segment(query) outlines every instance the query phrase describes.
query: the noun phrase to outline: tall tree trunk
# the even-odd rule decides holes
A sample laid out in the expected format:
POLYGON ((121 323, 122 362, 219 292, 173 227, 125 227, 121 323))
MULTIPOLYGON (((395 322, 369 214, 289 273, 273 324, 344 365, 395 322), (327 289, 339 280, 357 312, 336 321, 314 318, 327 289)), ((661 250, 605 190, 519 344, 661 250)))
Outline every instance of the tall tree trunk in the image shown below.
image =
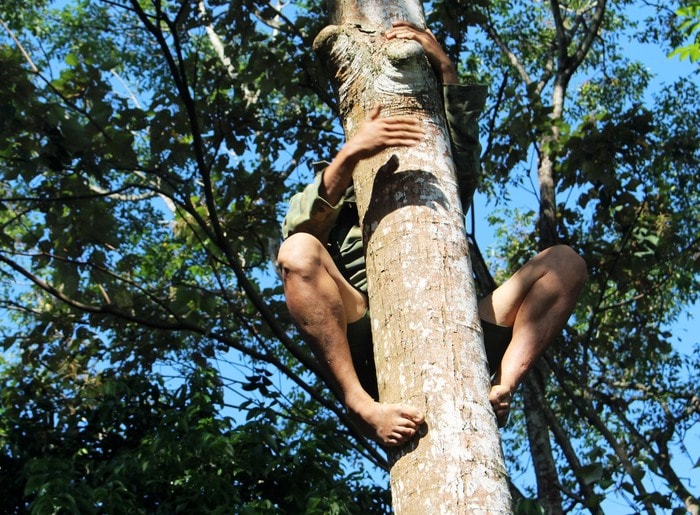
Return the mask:
POLYGON ((541 155, 538 170, 538 180, 540 188, 540 212, 539 229, 540 249, 545 249, 557 244, 558 240, 556 205, 556 182, 555 173, 556 151, 552 150, 558 146, 561 138, 561 131, 558 124, 563 118, 564 101, 569 78, 557 76, 552 97, 551 132, 542 136, 540 143, 541 155))
MULTIPOLYGON (((528 438, 530 444, 537 483, 538 500, 548 515, 557 515, 563 513, 560 489, 554 454, 550 442, 549 427, 541 410, 545 398, 543 390, 548 379, 549 370, 543 367, 541 358, 535 367, 525 379, 523 391, 524 409, 528 438), (542 387, 536 387, 535 381, 541 381, 542 387)), ((554 88, 551 133, 543 136, 540 142, 541 155, 538 170, 538 180, 540 188, 540 206, 538 230, 540 251, 555 245, 558 241, 556 202, 556 184, 555 171, 556 153, 551 150, 559 143, 561 132, 557 124, 562 118, 566 87, 558 82, 554 88)))
POLYGON ((538 500, 547 515, 560 515, 564 513, 562 507, 561 487, 549 437, 549 425, 543 412, 542 407, 546 401, 543 388, 539 383, 547 379, 547 373, 541 366, 542 360, 538 364, 525 379, 523 387, 523 397, 526 416, 526 427, 536 474, 538 496, 538 500))
POLYGON ((438 85, 419 44, 411 41, 386 41, 381 34, 395 20, 406 20, 424 27, 423 7, 416 1, 340 1, 330 4, 332 25, 321 31, 313 46, 333 71, 346 135, 350 138, 377 102, 383 106, 382 115, 409 114, 423 120, 427 136, 419 146, 408 149, 395 149, 363 162, 355 171, 354 182, 366 250, 368 286, 381 401, 410 403, 425 412, 427 424, 421 438, 390 455, 393 504, 396 513, 510 513, 511 508, 500 438, 488 399, 490 384, 478 316, 462 213, 438 85))

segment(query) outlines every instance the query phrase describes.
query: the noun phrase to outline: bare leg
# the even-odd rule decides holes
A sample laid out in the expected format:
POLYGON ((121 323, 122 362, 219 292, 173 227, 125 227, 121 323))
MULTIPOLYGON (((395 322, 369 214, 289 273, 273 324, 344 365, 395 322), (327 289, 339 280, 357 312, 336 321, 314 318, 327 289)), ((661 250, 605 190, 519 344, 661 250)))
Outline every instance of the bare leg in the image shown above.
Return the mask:
POLYGON ((506 422, 512 396, 526 374, 563 328, 573 310, 587 275, 585 263, 569 246, 560 245, 544 250, 525 265, 507 281, 479 303, 480 315, 482 319, 499 325, 513 327, 513 336, 496 373, 490 396, 491 401, 501 426, 506 422))
POLYGON ((287 304, 293 318, 314 353, 336 383, 349 413, 368 437, 388 446, 402 445, 413 436, 423 421, 423 415, 416 409, 408 405, 378 403, 362 388, 353 364, 346 333, 347 323, 355 321, 363 316, 367 308, 367 299, 346 281, 321 243, 311 235, 299 232, 287 239, 280 248, 278 262, 282 273, 287 304))

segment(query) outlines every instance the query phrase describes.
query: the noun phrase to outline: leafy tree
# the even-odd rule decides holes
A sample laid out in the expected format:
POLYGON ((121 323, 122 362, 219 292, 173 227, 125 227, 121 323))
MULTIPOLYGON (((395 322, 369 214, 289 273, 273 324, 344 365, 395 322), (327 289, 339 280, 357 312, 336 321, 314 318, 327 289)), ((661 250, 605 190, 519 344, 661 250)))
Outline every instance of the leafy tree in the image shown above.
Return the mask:
MULTIPOLYGON (((529 379, 522 395, 525 427, 515 425, 506 438, 506 449, 527 454, 520 442, 526 432, 537 484, 536 496, 546 511, 556 513, 573 504, 598 513, 606 496, 615 492, 628 499, 634 511, 684 506, 697 512, 698 500, 673 467, 671 448, 682 455, 698 423, 697 356, 676 353, 668 328, 689 304, 697 301, 698 209, 692 193, 698 189, 697 109, 697 83, 682 79, 657 91, 652 102, 643 102, 651 74, 625 54, 622 39, 669 44, 666 21, 673 18, 672 6, 654 6, 645 20, 631 18, 633 2, 595 2, 566 3, 488 2, 458 14, 447 1, 435 13, 435 23, 445 19, 444 36, 461 46, 464 25, 477 26, 487 37, 474 39, 463 65, 466 72, 479 73, 493 85, 493 107, 484 124, 488 140, 484 159, 486 191, 497 198, 517 187, 532 191, 532 210, 519 216, 517 226, 509 225, 498 249, 512 271, 535 248, 562 241, 578 249, 588 262, 591 279, 558 351, 551 353, 529 379), (646 480, 653 476, 666 485, 660 489, 646 480)), ((461 55, 466 47, 456 46, 453 55, 461 55)), ((689 454, 690 467, 698 459, 689 454)))
MULTIPOLYGON (((148 512, 199 511, 386 512, 387 493, 369 483, 365 466, 385 467, 384 456, 355 431, 289 323, 272 263, 284 199, 312 175, 307 162, 328 157, 341 141, 334 97, 310 47, 325 22, 318 1, 275 7, 261 1, 210 2, 7 0, 0 5, 0 167, 0 253, 3 360, 0 375, 0 478, 3 512, 148 512)), ((669 52, 681 44, 674 13, 688 4, 626 0, 560 2, 476 1, 466 6, 447 0, 429 4, 428 21, 460 64, 460 72, 491 84, 489 111, 484 117, 484 191, 500 208, 490 218, 501 230, 494 267, 497 280, 543 245, 562 240, 580 251, 589 263, 589 284, 561 344, 529 381, 503 442, 522 510, 603 512, 606 497, 628 502, 630 511, 697 510, 697 495, 678 463, 699 460, 691 442, 698 434, 698 353, 683 355, 673 345, 681 336, 669 329, 698 297, 698 81, 679 80, 649 94, 650 72, 626 53, 627 46, 641 41, 669 52), (509 212, 507 198, 536 183, 526 210, 509 212), (520 478, 532 456, 537 489, 520 478)))
POLYGON ((700 60, 700 3, 696 2, 690 2, 689 4, 678 9, 676 13, 680 20, 679 30, 682 34, 691 39, 690 43, 684 46, 677 48, 670 53, 669 57, 677 56, 682 60, 687 58, 692 62, 696 62, 700 60))
MULTIPOLYGON (((317 107, 312 65, 302 43, 310 37, 291 25, 284 34, 270 28, 276 14, 262 3, 191 5, 132 3, 76 2, 51 10, 46 3, 2 5, 6 33, 0 52, 2 64, 1 122, 2 195, 3 345, 9 355, 2 369, 3 511, 73 512, 232 511, 349 512, 384 511, 387 494, 367 484, 364 473, 345 469, 362 456, 381 466, 384 457, 360 438, 347 439, 350 429, 337 430, 334 413, 346 417, 332 396, 322 392, 313 376, 314 364, 288 331, 270 264, 269 242, 278 240, 278 200, 301 158, 328 147, 337 136, 317 134, 331 126, 331 110, 317 107)), ((307 28, 319 24, 308 16, 307 28)))

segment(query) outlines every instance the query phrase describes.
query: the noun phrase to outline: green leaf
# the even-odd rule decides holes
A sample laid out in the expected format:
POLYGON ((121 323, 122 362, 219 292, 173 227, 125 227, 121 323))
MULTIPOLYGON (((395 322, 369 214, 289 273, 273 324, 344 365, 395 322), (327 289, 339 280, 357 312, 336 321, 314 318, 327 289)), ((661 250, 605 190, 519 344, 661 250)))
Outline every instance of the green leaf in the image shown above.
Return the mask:
POLYGON ((596 462, 582 467, 579 469, 578 473, 582 480, 586 484, 593 484, 598 482, 602 479, 604 471, 602 464, 600 462, 596 462))
POLYGON ((76 66, 80 63, 79 57, 72 53, 70 53, 66 55, 65 60, 66 64, 70 66, 76 66))

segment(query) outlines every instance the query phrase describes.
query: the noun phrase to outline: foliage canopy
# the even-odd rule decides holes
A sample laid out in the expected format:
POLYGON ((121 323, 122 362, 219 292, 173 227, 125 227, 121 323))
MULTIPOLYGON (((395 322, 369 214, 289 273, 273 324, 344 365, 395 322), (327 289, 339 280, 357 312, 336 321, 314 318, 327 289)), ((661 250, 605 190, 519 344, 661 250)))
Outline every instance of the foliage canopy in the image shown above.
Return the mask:
MULTIPOLYGON (((310 43, 325 23, 321 4, 312 0, 281 8, 259 1, 209 2, 7 0, 0 7, 0 206, 1 340, 5 352, 0 365, 0 504, 3 512, 209 512, 370 513, 387 511, 388 492, 372 484, 369 468, 385 466, 382 453, 356 433, 288 320, 273 263, 285 199, 311 176, 310 162, 329 157, 342 141, 334 97, 310 43)), ((490 84, 489 110, 483 118, 484 149, 482 193, 497 206, 489 216, 475 212, 480 224, 487 218, 500 234, 492 267, 500 279, 544 244, 567 242, 584 256, 591 272, 587 289, 556 351, 546 358, 525 389, 515 417, 503 440, 522 511, 545 509, 602 512, 606 498, 627 503, 631 511, 698 509, 697 493, 686 471, 697 464, 699 361, 685 334, 674 334, 673 325, 699 299, 698 90, 696 77, 683 77, 649 92, 653 73, 630 55, 628 46, 644 42, 667 53, 681 45, 684 26, 674 10, 687 7, 628 0, 557 2, 475 1, 469 7, 447 0, 426 5, 428 22, 458 63, 462 74, 490 84), (539 486, 517 481, 544 437, 552 446, 529 467, 539 486), (532 192, 525 210, 510 209, 509 198, 528 188, 532 192), (546 425, 545 433, 526 432, 538 415, 546 425), (556 481, 545 482, 546 457, 555 466, 556 481), (535 410, 527 399, 542 399, 535 410)))

